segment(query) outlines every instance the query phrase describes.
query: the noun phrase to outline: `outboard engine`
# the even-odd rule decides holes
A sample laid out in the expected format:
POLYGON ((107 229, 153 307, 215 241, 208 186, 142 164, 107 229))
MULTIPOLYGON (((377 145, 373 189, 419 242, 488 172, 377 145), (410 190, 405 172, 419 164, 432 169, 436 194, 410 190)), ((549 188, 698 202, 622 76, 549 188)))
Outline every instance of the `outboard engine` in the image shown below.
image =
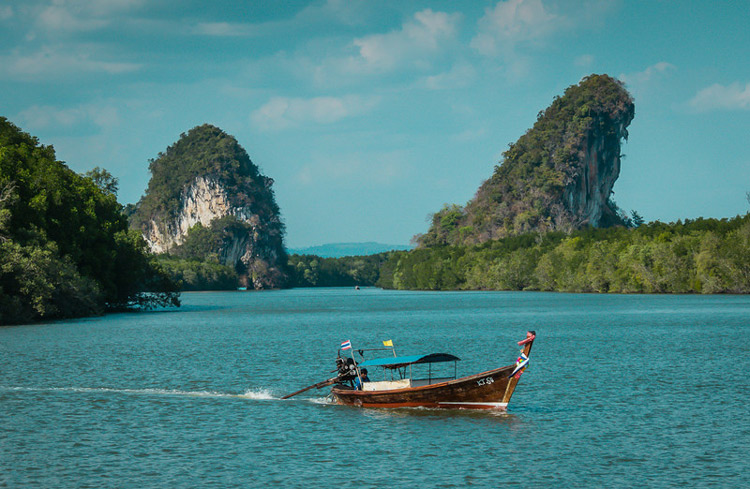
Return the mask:
POLYGON ((336 365, 338 373, 338 377, 337 381, 342 382, 351 381, 357 377, 357 373, 356 364, 353 358, 348 358, 336 357, 336 365))

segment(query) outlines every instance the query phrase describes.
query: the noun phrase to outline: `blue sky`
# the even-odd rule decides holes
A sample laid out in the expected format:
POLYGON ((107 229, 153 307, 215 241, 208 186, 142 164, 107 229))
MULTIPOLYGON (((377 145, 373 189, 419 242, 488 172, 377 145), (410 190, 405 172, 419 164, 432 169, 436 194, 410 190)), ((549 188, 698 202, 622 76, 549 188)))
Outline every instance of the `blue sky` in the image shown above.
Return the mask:
POLYGON ((446 203, 467 203, 501 158, 501 153, 533 124, 537 114, 568 87, 590 73, 605 73, 622 79, 635 98, 636 109, 614 198, 622 209, 635 209, 648 220, 732 216, 749 211, 745 194, 750 188, 750 2, 504 0, 500 1, 367 1, 347 0, 268 2, 105 0, 0 1, 0 113, 56 150, 58 157, 79 173, 101 165, 120 179, 120 202, 137 202, 149 180, 148 162, 192 127, 204 123, 215 124, 236 137, 265 174, 275 179, 275 191, 287 229, 287 246, 298 247, 324 243, 377 241, 405 245, 415 233, 427 231, 427 217, 446 203))

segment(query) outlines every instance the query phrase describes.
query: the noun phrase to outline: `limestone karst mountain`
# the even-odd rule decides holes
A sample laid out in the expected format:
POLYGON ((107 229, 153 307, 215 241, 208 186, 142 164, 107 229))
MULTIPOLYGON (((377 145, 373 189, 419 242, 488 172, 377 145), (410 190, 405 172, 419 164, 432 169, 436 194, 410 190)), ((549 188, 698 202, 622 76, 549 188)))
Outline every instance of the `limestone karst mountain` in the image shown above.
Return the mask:
POLYGON ((234 137, 211 125, 205 124, 192 129, 150 163, 151 178, 146 192, 136 206, 131 216, 131 225, 142 232, 152 251, 159 253, 174 253, 189 245, 199 250, 200 258, 212 258, 235 269, 239 277, 239 285, 257 289, 283 287, 287 282, 286 264, 287 258, 283 243, 284 228, 272 189, 273 179, 263 175, 234 137))
POLYGON ((620 81, 605 75, 593 74, 567 89, 562 97, 556 97, 551 105, 539 114, 536 123, 504 152, 502 162, 495 167, 494 174, 480 186, 474 198, 465 207, 447 206, 434 214, 429 232, 417 237, 418 244, 425 246, 478 243, 532 231, 575 230, 586 226, 601 227, 622 224, 625 220, 611 198, 613 186, 620 173, 621 153, 621 140, 628 137, 627 128, 635 114, 633 99, 620 81))

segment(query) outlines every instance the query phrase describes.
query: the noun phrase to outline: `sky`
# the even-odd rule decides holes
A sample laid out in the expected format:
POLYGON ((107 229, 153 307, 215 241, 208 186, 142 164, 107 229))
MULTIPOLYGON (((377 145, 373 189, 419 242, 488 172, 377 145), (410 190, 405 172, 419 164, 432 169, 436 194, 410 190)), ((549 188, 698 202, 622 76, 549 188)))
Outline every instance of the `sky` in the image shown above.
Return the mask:
POLYGON ((0 114, 56 149, 57 157, 78 173, 102 166, 119 179, 119 200, 124 204, 138 202, 149 181, 148 163, 191 128, 208 122, 235 136, 264 174, 275 180, 274 190, 286 227, 286 246, 299 247, 338 242, 408 243, 413 235, 427 231, 430 215, 447 203, 465 204, 502 159, 502 152, 532 126, 538 114, 568 87, 591 73, 605 73, 622 80, 635 99, 636 110, 613 198, 625 211, 635 210, 648 221, 708 217, 731 217, 749 211, 750 161, 750 1, 603 0, 399 1, 322 0, 298 1, 0 0, 0 114))

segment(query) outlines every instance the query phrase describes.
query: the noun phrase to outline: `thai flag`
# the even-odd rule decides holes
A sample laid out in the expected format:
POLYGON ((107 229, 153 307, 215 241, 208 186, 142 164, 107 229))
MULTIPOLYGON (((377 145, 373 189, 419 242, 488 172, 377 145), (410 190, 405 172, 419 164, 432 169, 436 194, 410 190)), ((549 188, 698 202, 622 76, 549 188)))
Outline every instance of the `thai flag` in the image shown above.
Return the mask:
POLYGON ((348 340, 342 343, 341 344, 341 348, 339 349, 344 350, 351 349, 352 347, 351 342, 348 340))

